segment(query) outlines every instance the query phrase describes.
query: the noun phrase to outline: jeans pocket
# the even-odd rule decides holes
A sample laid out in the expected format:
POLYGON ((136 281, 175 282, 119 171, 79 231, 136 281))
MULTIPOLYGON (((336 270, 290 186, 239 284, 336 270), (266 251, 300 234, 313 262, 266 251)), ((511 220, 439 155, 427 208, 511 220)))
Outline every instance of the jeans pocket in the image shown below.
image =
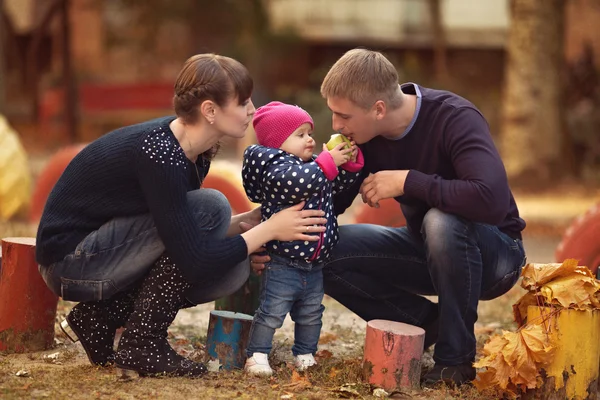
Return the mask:
POLYGON ((64 278, 61 278, 61 291, 60 295, 64 300, 81 302, 86 301, 96 301, 110 298, 112 296, 118 291, 112 280, 76 280, 64 278))
POLYGON ((42 265, 38 265, 38 270, 42 278, 48 287, 55 295, 60 296, 60 283, 53 275, 54 270, 56 266, 56 262, 46 267, 42 265))

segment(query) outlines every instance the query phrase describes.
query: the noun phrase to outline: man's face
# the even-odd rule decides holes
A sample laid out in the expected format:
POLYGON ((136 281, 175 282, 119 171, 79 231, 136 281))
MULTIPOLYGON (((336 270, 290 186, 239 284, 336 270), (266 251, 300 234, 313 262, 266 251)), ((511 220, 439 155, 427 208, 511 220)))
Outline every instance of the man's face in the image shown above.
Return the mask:
POLYGON ((334 131, 339 132, 355 141, 359 145, 367 142, 376 136, 375 124, 376 122, 376 113, 374 107, 366 110, 358 106, 348 99, 339 97, 328 97, 327 104, 332 113, 332 127, 334 131))

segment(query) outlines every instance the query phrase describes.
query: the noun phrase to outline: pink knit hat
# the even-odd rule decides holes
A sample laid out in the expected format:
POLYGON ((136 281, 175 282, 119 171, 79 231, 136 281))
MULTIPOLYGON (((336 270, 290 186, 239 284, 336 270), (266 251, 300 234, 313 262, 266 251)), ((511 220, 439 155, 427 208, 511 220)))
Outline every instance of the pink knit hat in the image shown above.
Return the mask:
POLYGON ((260 145, 273 148, 279 148, 290 135, 299 127, 305 123, 309 123, 314 130, 313 120, 310 115, 300 107, 279 102, 271 102, 258 108, 255 113, 253 119, 253 124, 258 142, 260 145))

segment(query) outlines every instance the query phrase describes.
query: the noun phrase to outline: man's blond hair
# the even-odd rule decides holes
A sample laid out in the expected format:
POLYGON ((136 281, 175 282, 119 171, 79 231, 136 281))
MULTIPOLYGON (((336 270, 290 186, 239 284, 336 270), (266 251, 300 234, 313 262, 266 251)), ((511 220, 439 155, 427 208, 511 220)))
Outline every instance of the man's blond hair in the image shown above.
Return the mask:
POLYGON ((381 53, 365 49, 354 49, 345 53, 331 68, 325 77, 321 86, 321 94, 324 98, 337 97, 348 99, 360 107, 366 109, 370 108, 376 101, 383 100, 389 108, 394 109, 400 106, 402 101, 399 91, 397 71, 391 62, 381 53))

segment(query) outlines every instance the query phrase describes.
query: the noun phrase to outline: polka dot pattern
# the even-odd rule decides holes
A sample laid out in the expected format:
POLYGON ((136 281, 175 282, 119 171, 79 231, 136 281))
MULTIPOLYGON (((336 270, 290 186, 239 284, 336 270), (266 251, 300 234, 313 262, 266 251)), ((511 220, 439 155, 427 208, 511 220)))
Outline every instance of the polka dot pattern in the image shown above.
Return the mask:
POLYGON ((150 133, 147 136, 143 141, 142 148, 143 151, 150 159, 159 164, 181 167, 187 169, 189 160, 187 158, 182 148, 172 135, 164 131, 162 127, 159 126, 150 133))
POLYGON ((113 347, 116 329, 123 326, 133 310, 134 299, 137 295, 137 288, 125 292, 119 293, 111 299, 98 301, 82 302, 76 305, 67 316, 66 321, 76 337, 66 334, 74 340, 79 340, 87 354, 91 364, 105 366, 114 362, 114 351, 113 347))
POLYGON ((282 242, 274 241, 267 243, 267 250, 294 259, 301 259, 313 261, 322 261, 327 259, 332 248, 339 241, 337 220, 333 208, 333 196, 351 185, 357 178, 360 173, 351 173, 342 169, 335 181, 329 181, 313 157, 311 161, 305 162, 300 158, 279 149, 274 149, 258 145, 253 145, 245 149, 242 173, 245 192, 250 200, 260 204, 264 221, 277 212, 301 201, 306 201, 305 209, 324 210, 327 218, 326 231, 322 233, 319 242, 282 242))
POLYGON ((203 364, 193 362, 178 354, 169 344, 167 340, 167 330, 180 308, 187 305, 184 294, 192 286, 186 282, 179 270, 167 255, 163 255, 157 262, 143 282, 139 295, 135 302, 133 311, 119 342, 115 358, 116 363, 119 368, 137 371, 140 375, 160 375, 197 376, 204 374, 207 370, 203 364))

